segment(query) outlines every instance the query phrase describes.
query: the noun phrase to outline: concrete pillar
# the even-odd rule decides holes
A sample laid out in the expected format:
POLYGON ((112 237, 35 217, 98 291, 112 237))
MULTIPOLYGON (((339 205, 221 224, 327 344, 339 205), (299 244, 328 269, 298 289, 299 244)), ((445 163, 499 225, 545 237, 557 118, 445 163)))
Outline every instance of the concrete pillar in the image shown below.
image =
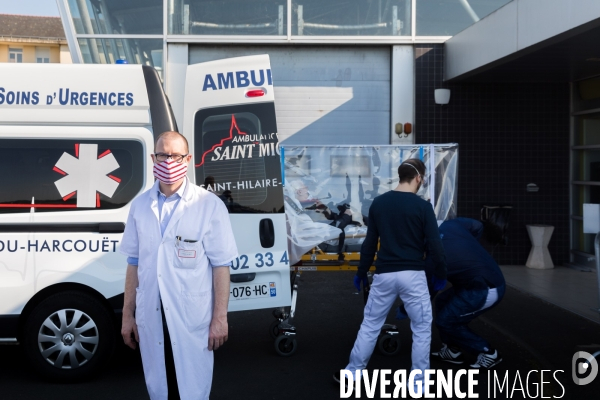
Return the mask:
POLYGON ((164 77, 166 88, 166 92, 172 107, 178 127, 182 131, 184 124, 183 118, 184 114, 184 103, 186 75, 189 57, 187 44, 174 44, 168 44, 167 58, 165 62, 164 58, 162 63, 166 63, 166 73, 164 77))

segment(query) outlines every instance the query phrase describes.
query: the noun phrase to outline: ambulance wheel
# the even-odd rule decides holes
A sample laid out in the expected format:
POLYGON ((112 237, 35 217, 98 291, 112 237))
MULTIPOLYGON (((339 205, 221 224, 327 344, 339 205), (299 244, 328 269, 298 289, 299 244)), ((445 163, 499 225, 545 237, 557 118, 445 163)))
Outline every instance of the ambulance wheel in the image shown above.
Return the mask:
POLYGON ((377 346, 380 353, 386 356, 393 356, 398 354, 400 350, 400 340, 398 335, 390 335, 386 333, 386 334, 380 336, 378 340, 377 346))
POLYGON ((280 321, 278 320, 276 320, 272 322, 269 328, 269 333, 272 339, 276 339, 279 335, 279 327, 280 321))
POLYGON ((68 382, 80 381, 96 373, 110 357, 115 347, 115 328, 113 319, 108 309, 97 299, 84 293, 73 291, 51 295, 40 303, 31 313, 25 323, 23 341, 26 356, 36 371, 43 377, 53 381, 68 382))
POLYGON ((281 335, 276 338, 275 343, 275 349, 277 353, 281 356, 285 357, 290 356, 296 352, 297 346, 297 342, 295 338, 291 338, 285 335, 281 335))

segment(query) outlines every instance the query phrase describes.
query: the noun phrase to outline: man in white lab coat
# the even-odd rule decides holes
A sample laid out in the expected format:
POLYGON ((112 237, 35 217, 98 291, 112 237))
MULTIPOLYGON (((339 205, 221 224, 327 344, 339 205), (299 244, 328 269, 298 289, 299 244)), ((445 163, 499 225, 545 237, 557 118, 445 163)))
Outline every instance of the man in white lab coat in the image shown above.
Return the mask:
POLYGON ((125 344, 134 349, 139 342, 147 387, 151 400, 178 399, 208 399, 212 383, 213 351, 223 345, 228 336, 227 311, 229 295, 229 264, 238 255, 226 207, 218 197, 202 188, 191 183, 186 177, 187 167, 191 160, 186 139, 178 132, 164 132, 157 140, 153 156, 155 185, 135 199, 132 204, 120 249, 128 258, 124 298, 122 332, 125 344))

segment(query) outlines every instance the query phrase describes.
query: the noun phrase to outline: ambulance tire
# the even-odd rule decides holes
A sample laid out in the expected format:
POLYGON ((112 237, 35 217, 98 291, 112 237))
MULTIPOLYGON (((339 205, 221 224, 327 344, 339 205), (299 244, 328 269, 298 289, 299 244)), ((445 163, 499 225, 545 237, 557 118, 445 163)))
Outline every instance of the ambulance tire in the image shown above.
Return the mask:
POLYGON ((275 349, 278 355, 285 357, 290 356, 294 354, 297 348, 297 342, 295 338, 286 336, 287 335, 281 335, 276 338, 275 343, 275 349))
POLYGON ((54 294, 45 299, 31 312, 24 326, 23 344, 26 357, 34 368, 42 377, 55 382, 76 382, 84 380, 97 372, 106 362, 114 352, 116 335, 114 321, 109 310, 97 299, 90 295, 76 291, 71 291, 54 294), (52 347, 58 348, 55 352, 50 351, 52 347), (47 328, 53 322, 54 329, 47 328), (56 363, 62 363, 59 368, 56 363))
POLYGON ((279 335, 279 327, 280 321, 278 320, 276 320, 272 322, 269 328, 269 333, 272 339, 276 339, 279 335))
POLYGON ((377 343, 377 347, 379 351, 382 355, 389 356, 393 356, 397 355, 400 351, 400 342, 399 335, 390 335, 386 333, 380 336, 377 343))

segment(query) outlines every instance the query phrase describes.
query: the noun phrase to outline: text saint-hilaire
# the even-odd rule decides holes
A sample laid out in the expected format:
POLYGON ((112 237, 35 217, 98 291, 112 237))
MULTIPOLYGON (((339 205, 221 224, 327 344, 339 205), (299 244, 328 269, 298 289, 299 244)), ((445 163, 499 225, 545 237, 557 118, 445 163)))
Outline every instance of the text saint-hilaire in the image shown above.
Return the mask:
POLYGON ((275 156, 280 154, 279 146, 275 143, 265 143, 263 144, 251 144, 220 147, 216 147, 213 151, 213 156, 211 157, 211 161, 229 160, 236 160, 242 158, 251 158, 256 155, 255 152, 257 148, 259 152, 258 157, 275 156))

